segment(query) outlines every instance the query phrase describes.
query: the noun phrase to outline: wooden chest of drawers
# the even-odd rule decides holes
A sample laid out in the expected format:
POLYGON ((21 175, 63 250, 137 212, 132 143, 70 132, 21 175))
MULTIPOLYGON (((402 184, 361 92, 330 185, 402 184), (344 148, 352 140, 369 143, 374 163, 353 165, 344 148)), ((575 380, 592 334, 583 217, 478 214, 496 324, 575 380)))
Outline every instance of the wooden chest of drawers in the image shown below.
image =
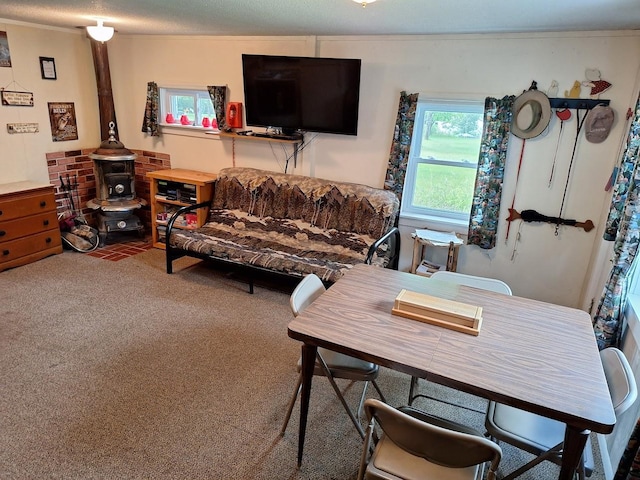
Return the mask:
POLYGON ((5 184, 0 184, 0 271, 26 264, 54 254, 62 253, 62 245, 60 232, 58 224, 54 189, 53 185, 47 185, 27 181, 5 184))

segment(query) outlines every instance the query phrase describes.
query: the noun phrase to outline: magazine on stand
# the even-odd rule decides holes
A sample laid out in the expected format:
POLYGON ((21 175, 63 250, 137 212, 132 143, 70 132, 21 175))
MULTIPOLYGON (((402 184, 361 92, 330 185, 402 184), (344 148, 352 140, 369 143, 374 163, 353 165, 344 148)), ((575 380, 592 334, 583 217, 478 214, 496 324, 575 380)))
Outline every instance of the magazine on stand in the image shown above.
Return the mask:
POLYGON ((416 273, 425 276, 429 276, 436 272, 444 269, 444 266, 430 262, 426 260, 422 260, 416 269, 416 273))

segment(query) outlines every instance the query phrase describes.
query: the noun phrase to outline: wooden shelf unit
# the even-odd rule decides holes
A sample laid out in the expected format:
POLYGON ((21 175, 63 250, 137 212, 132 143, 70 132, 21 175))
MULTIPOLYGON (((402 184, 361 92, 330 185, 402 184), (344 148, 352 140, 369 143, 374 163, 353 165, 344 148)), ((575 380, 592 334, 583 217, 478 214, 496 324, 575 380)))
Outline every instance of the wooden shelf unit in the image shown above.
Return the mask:
MULTIPOLYGON (((168 222, 159 219, 159 215, 166 211, 166 207, 175 206, 176 210, 181 207, 194 204, 176 199, 169 199, 165 196, 159 194, 158 186, 158 182, 162 180, 175 183, 189 185, 195 187, 195 203, 200 203, 212 199, 213 191, 213 183, 217 177, 215 174, 185 169, 168 169, 166 170, 159 170, 147 173, 147 176, 151 179, 150 186, 150 197, 152 232, 152 241, 154 247, 164 249, 166 245, 159 240, 158 228, 162 228, 168 222)), ((190 226, 174 224, 174 228, 183 228, 187 229, 199 227, 206 223, 209 209, 201 208, 196 211, 196 223, 190 226)))

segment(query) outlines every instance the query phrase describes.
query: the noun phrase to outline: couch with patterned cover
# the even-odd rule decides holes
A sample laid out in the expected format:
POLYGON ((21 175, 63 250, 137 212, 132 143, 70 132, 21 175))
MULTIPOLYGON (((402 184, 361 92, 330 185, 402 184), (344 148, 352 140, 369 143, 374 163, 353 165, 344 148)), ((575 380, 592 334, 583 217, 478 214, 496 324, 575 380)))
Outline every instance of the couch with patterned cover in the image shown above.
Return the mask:
POLYGON ((258 270, 296 277, 314 273, 328 285, 334 282, 353 265, 364 262, 397 269, 400 243, 399 232, 395 225, 400 203, 393 192, 358 184, 331 181, 306 176, 285 174, 249 168, 227 168, 220 171, 215 182, 213 198, 210 202, 183 208, 174 214, 168 223, 165 236, 167 267, 167 273, 172 273, 172 261, 184 255, 221 262, 237 267, 243 271, 253 292, 253 274, 258 270), (188 211, 209 206, 208 220, 202 227, 192 230, 173 228, 174 220, 188 211))

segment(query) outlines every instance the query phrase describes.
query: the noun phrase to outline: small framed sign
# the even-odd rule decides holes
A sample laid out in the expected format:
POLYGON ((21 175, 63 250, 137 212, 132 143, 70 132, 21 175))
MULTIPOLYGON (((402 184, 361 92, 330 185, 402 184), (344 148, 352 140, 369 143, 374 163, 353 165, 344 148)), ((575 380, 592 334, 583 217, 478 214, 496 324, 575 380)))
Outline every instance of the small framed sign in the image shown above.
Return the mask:
POLYGON ((39 133, 39 123, 7 123, 7 130, 9 134, 30 133, 39 133))
POLYGON ((51 57, 39 57, 40 62, 40 66, 42 79, 54 80, 58 79, 57 78, 55 63, 55 59, 51 57))
POLYGON ((33 92, 9 91, 0 89, 0 94, 1 104, 4 106, 28 106, 33 107, 34 105, 33 92))
POLYGON ((5 31, 0 31, 0 67, 10 67, 12 66, 7 34, 5 31))

